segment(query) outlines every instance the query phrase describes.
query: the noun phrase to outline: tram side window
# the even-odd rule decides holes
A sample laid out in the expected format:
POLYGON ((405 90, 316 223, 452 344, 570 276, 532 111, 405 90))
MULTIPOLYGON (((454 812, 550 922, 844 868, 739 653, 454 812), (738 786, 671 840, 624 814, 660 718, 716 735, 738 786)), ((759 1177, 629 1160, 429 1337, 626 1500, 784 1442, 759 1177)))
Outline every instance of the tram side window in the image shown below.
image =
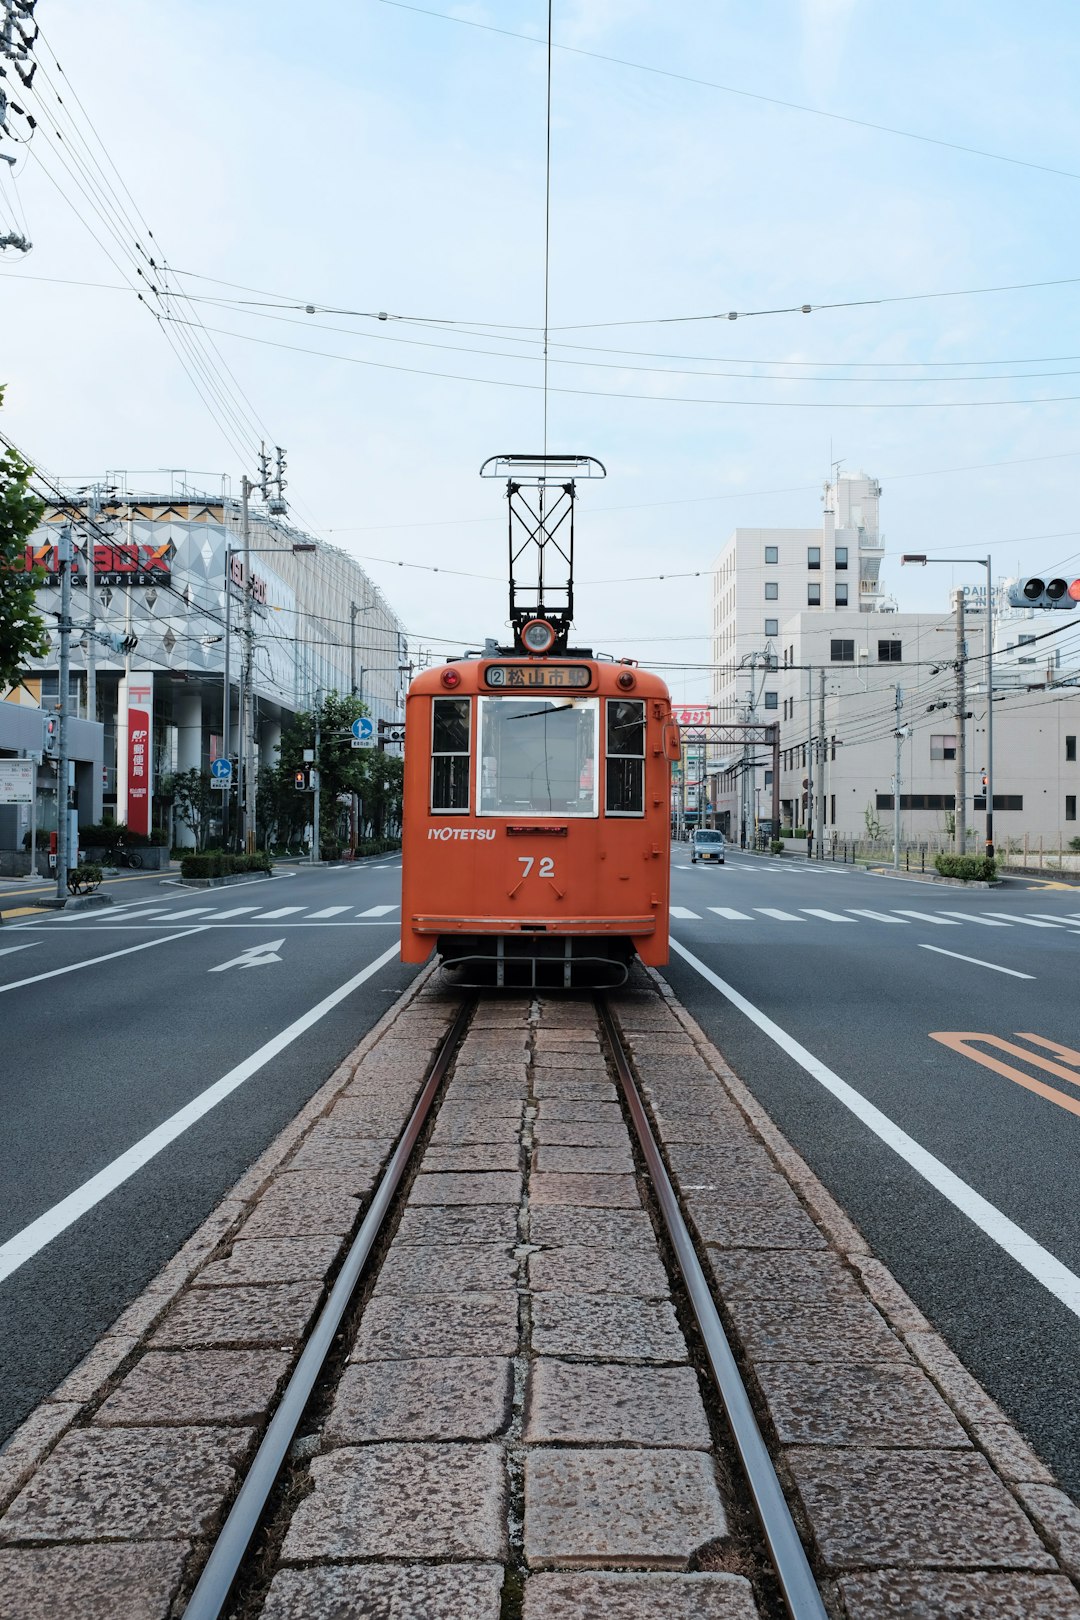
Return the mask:
POLYGON ((645 712, 644 701, 625 699, 608 699, 606 709, 606 812, 610 815, 644 815, 645 712))
POLYGON ((470 701, 466 698, 434 698, 433 702, 432 743, 431 809, 433 813, 467 812, 469 807, 470 728, 470 701))

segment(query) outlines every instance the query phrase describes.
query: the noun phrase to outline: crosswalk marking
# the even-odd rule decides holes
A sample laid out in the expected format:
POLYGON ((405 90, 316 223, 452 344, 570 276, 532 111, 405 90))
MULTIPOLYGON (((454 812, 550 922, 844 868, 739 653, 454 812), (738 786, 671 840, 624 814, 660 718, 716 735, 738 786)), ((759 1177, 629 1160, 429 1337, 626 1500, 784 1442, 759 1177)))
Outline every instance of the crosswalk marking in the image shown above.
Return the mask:
POLYGON ((712 906, 707 909, 729 920, 749 921, 753 919, 747 914, 733 908, 712 906))
POLYGON ((156 915, 153 920, 157 922, 170 922, 179 921, 197 915, 204 914, 212 910, 212 907, 187 908, 183 910, 156 915))
POLYGON ((349 910, 349 906, 339 906, 327 907, 309 914, 311 920, 322 920, 340 914, 349 910))
POLYGON ((772 917, 778 920, 802 922, 804 919, 792 913, 780 909, 756 907, 754 909, 764 915, 772 917))
POLYGON ((893 923, 904 926, 910 926, 909 922, 904 918, 893 916, 873 910, 856 908, 849 908, 857 915, 881 922, 893 923))
POLYGON ((901 914, 915 919, 922 922, 944 926, 960 926, 957 921, 915 910, 908 910, 904 908, 896 908, 901 914))
POLYGON ((672 917, 681 920, 701 920, 700 914, 684 907, 672 905, 669 908, 672 917))
POLYGON ((230 918, 257 911, 257 906, 248 905, 246 906, 239 906, 215 913, 215 920, 221 920, 230 918))
POLYGON ((1017 924, 1039 928, 1048 928, 1052 929, 1065 926, 1065 924, 1047 922, 1014 914, 1005 914, 995 913, 994 915, 1007 917, 1010 922, 1017 924))
POLYGON ((395 905, 378 905, 356 913, 360 917, 381 917, 397 909, 395 905))
POLYGON ((260 912, 255 920, 261 921, 281 918, 285 916, 298 913, 306 909, 301 906, 286 906, 271 910, 260 912))
POLYGON ((994 920, 990 918, 976 915, 972 913, 949 912, 948 915, 965 922, 972 922, 980 925, 998 928, 1010 926, 1007 922, 994 920))
POLYGON ((814 908, 800 908, 809 915, 815 916, 827 921, 850 923, 855 919, 827 910, 814 908))

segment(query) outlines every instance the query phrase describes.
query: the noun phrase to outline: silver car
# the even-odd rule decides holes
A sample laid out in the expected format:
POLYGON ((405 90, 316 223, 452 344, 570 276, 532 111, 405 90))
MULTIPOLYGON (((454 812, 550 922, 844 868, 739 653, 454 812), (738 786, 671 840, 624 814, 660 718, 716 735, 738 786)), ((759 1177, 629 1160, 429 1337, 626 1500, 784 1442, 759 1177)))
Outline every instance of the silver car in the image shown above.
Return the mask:
POLYGON ((712 829, 697 829, 692 833, 690 851, 692 864, 696 864, 699 860, 724 864, 725 860, 725 841, 722 833, 712 829))

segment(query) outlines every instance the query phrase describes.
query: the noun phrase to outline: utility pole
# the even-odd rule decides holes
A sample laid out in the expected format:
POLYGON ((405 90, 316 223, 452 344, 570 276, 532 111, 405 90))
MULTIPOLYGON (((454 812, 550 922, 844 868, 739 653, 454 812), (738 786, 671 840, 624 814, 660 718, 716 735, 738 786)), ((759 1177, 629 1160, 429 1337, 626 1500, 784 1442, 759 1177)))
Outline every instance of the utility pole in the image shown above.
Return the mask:
POLYGON ((73 565, 73 540, 71 524, 67 523, 59 540, 58 559, 61 576, 61 610, 59 618, 60 651, 59 656, 59 715, 57 769, 57 900, 62 905, 66 900, 68 869, 70 857, 70 821, 68 803, 69 752, 68 735, 68 707, 70 676, 71 589, 71 572, 73 565))
POLYGON ((254 486, 245 474, 242 479, 241 492, 241 532, 244 562, 243 597, 243 618, 245 641, 243 652, 244 686, 243 703, 244 791, 244 848, 247 853, 253 853, 255 848, 255 825, 256 793, 254 755, 253 648, 252 619, 252 583, 250 567, 250 527, 249 498, 254 486))
POLYGON ((319 771, 320 744, 321 740, 320 719, 320 693, 317 689, 315 706, 314 753, 313 770, 314 774, 313 816, 314 820, 313 833, 310 854, 310 861, 313 866, 320 855, 320 813, 321 779, 319 771))
POLYGON ((962 589, 957 589, 955 595, 956 617, 956 702, 955 706, 956 750, 954 847, 956 855, 963 856, 966 851, 966 673, 965 610, 965 597, 962 589))
POLYGON ((815 839, 819 859, 823 859, 823 843, 825 816, 825 763, 826 747, 825 724, 825 671, 823 667, 819 671, 818 710, 818 756, 819 760, 817 806, 815 825, 815 839))
POLYGON ((901 719, 904 697, 901 686, 897 684, 895 690, 895 709, 896 723, 894 731, 896 746, 894 788, 894 821, 893 866, 894 870, 899 870, 899 855, 901 831, 901 782, 902 744, 905 738, 911 734, 911 728, 903 724, 901 719))
POLYGON ((993 824, 994 785, 993 744, 993 648, 994 614, 992 568, 992 557, 988 556, 984 561, 987 581, 986 624, 987 737, 987 763, 985 855, 992 860, 995 855, 993 824))
POLYGON ((807 674, 808 681, 807 702, 807 741, 806 750, 807 772, 807 787, 806 824, 808 834, 811 833, 813 822, 814 798, 814 772, 813 765, 814 747, 813 722, 812 669, 808 669, 807 674))

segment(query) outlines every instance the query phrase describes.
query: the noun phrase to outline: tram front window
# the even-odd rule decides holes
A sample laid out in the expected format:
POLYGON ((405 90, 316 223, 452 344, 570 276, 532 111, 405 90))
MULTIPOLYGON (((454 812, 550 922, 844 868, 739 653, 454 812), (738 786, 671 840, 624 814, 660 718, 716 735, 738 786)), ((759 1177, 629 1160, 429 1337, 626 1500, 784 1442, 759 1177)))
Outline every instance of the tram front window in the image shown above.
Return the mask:
POLYGON ((516 815, 523 813, 592 816, 597 815, 596 760, 597 752, 598 700, 536 696, 517 698, 481 698, 479 813, 516 815))

